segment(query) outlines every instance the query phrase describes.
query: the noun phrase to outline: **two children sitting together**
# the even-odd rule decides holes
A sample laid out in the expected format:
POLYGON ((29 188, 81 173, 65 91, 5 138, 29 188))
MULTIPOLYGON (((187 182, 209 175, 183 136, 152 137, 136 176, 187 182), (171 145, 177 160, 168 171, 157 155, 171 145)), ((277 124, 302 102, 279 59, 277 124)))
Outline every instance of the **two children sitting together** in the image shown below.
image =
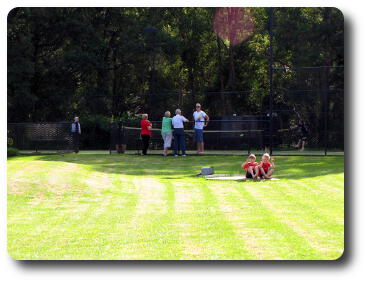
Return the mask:
POLYGON ((271 179, 271 177, 275 169, 274 158, 270 158, 270 154, 266 153, 264 154, 263 154, 261 162, 259 163, 256 162, 256 157, 254 154, 250 154, 245 163, 242 164, 242 168, 245 170, 246 174, 246 178, 251 179, 257 180, 262 179, 271 179))

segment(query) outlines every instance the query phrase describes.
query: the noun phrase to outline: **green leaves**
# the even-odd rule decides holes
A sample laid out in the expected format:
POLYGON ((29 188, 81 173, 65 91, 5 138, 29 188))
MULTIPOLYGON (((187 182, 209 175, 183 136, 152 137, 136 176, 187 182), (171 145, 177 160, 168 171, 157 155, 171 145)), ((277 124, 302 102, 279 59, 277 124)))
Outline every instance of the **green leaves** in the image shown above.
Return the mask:
MULTIPOLYGON (((208 111, 224 115, 232 112, 257 115, 265 110, 268 92, 268 16, 266 8, 245 8, 251 14, 254 30, 249 39, 233 48, 228 48, 223 40, 215 36, 213 24, 216 8, 160 8, 15 8, 8 15, 8 121, 53 121, 68 120, 72 111, 77 111, 83 115, 96 114, 108 117, 116 117, 128 112, 143 111, 164 111, 167 106, 160 101, 165 99, 170 106, 191 109, 190 105, 198 101, 206 102, 208 111), (222 96, 209 97, 205 91, 251 90, 236 99, 232 96, 222 96), (192 93, 184 99, 174 95, 163 98, 147 98, 145 94, 153 91, 157 93, 192 93), (155 33, 143 32, 147 28, 155 28, 155 33), (224 104, 232 107, 217 107, 224 104)), ((343 17, 339 10, 332 8, 275 8, 274 28, 274 67, 332 65, 343 65, 343 17)), ((281 89, 293 82, 299 83, 294 74, 288 73, 281 77, 274 73, 274 84, 281 89)), ((336 75, 330 79, 330 85, 340 88, 341 77, 336 75)), ((276 100, 285 101, 285 97, 277 93, 276 100)))

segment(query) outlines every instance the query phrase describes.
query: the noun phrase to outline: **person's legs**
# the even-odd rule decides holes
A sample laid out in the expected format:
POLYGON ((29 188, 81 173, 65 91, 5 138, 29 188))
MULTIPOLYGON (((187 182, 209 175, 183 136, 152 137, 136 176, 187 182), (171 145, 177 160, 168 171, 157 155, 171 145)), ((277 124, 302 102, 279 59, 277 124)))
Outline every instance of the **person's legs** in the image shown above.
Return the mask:
POLYGON ((303 151, 304 149, 305 144, 305 140, 303 139, 301 144, 301 148, 300 151, 303 151))
POLYGON ((195 139, 197 143, 197 152, 198 154, 202 154, 204 150, 203 137, 203 130, 201 129, 195 129, 195 139))
POLYGON ((184 131, 183 129, 179 129, 182 131, 180 131, 180 135, 179 140, 180 138, 180 146, 182 153, 182 155, 186 155, 185 150, 185 144, 184 135, 184 131))
POLYGON ((144 155, 145 153, 145 144, 146 142, 145 135, 141 135, 142 145, 142 151, 141 155, 144 155))
POLYGON ((255 178, 255 174, 252 166, 250 167, 249 167, 247 172, 250 174, 251 174, 252 178, 256 179, 255 178))
POLYGON ((204 142, 200 142, 200 153, 204 153, 204 142))
POLYGON ((253 175, 250 173, 248 169, 245 169, 245 178, 248 179, 253 179, 253 175))
POLYGON ((172 138, 173 134, 172 133, 168 133, 167 136, 167 144, 166 153, 168 156, 168 149, 171 148, 172 142, 172 138))
POLYGON ((168 133, 167 136, 167 148, 171 148, 172 142, 172 133, 168 133))
POLYGON ((163 144, 163 155, 166 156, 167 154, 167 149, 168 151, 167 144, 167 133, 163 133, 165 134, 162 134, 163 144))
POLYGON ((296 141, 298 142, 291 145, 293 148, 299 149, 301 144, 301 137, 299 136, 297 136, 298 140, 296 141))
POLYGON ((197 147, 197 154, 199 154, 201 149, 200 146, 200 141, 198 137, 199 130, 195 128, 194 131, 194 137, 197 147))
POLYGON ((260 166, 259 170, 259 174, 260 178, 265 179, 269 179, 269 178, 266 171, 262 168, 260 166))
POLYGON ((178 153, 178 145, 179 139, 178 130, 176 129, 175 128, 173 133, 174 139, 174 155, 177 155, 178 153))
POLYGON ((73 142, 74 152, 77 153, 79 152, 79 133, 74 133, 73 136, 73 142))
POLYGON ((173 133, 169 133, 168 136, 167 151, 167 155, 168 153, 168 148, 169 150, 172 146, 172 143, 173 133))
POLYGON ((150 136, 148 134, 147 136, 146 140, 147 139, 146 143, 146 147, 145 152, 147 155, 147 151, 149 147, 150 136))
POLYGON ((164 142, 164 147, 163 154, 166 156, 168 154, 168 150, 171 146, 172 140, 172 133, 164 133, 166 134, 162 134, 162 135, 164 142))
POLYGON ((147 153, 147 152, 149 145, 150 136, 148 135, 142 135, 143 146, 143 150, 142 151, 143 155, 146 155, 147 153))
POLYGON ((118 152, 119 154, 124 153, 123 147, 122 144, 117 144, 116 147, 117 154, 118 152))
POLYGON ((297 144, 296 147, 296 148, 300 149, 302 140, 300 139, 299 139, 297 144))
POLYGON ((260 178, 260 170, 258 166, 256 166, 255 169, 255 174, 256 178, 260 178))
POLYGON ((271 177, 273 173, 274 170, 273 169, 269 169, 266 175, 267 178, 270 179, 271 179, 271 177))
POLYGON ((145 141, 145 136, 143 135, 141 135, 141 139, 142 143, 141 142, 142 149, 141 147, 142 151, 141 155, 144 155, 145 141))

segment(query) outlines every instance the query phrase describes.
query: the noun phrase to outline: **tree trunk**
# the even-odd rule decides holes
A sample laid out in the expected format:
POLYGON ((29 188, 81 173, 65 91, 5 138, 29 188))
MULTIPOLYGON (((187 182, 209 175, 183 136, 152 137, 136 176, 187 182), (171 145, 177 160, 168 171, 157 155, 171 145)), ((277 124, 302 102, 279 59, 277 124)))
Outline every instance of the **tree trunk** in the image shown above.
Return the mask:
POLYGON ((229 64, 230 66, 229 71, 228 88, 231 90, 233 90, 235 85, 235 75, 234 58, 234 49, 232 45, 230 45, 229 50, 229 64))
MULTIPOLYGON (((235 76, 234 57, 234 47, 231 45, 230 44, 229 51, 229 75, 228 79, 227 88, 230 90, 234 90, 235 86, 235 76)), ((233 110, 232 111, 232 106, 231 95, 228 95, 226 98, 226 105, 225 110, 226 108, 226 114, 232 114, 233 110)))
POLYGON ((196 90, 195 83, 194 72, 193 67, 189 67, 189 88, 191 92, 192 102, 193 106, 197 101, 196 100, 196 90))
MULTIPOLYGON (((217 41, 218 59, 218 80, 220 84, 220 96, 221 100, 220 101, 221 105, 225 105, 226 98, 224 93, 224 86, 223 71, 223 67, 221 51, 221 41, 219 37, 217 37, 217 41)), ((223 109, 224 111, 223 107, 216 107, 220 105, 214 105, 215 108, 219 110, 218 113, 218 115, 222 115, 224 114, 223 109)))

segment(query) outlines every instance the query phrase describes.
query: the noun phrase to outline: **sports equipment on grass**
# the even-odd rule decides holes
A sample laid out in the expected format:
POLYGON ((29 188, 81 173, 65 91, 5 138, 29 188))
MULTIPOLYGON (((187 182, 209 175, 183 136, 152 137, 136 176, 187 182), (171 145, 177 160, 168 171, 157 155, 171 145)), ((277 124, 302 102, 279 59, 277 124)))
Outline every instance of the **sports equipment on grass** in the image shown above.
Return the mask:
MULTIPOLYGON (((206 176, 206 180, 227 181, 258 181, 256 180, 247 178, 243 175, 215 175, 207 177, 206 176)), ((277 180, 280 180, 276 178, 273 178, 269 179, 259 179, 259 181, 266 180, 272 181, 277 180)))

